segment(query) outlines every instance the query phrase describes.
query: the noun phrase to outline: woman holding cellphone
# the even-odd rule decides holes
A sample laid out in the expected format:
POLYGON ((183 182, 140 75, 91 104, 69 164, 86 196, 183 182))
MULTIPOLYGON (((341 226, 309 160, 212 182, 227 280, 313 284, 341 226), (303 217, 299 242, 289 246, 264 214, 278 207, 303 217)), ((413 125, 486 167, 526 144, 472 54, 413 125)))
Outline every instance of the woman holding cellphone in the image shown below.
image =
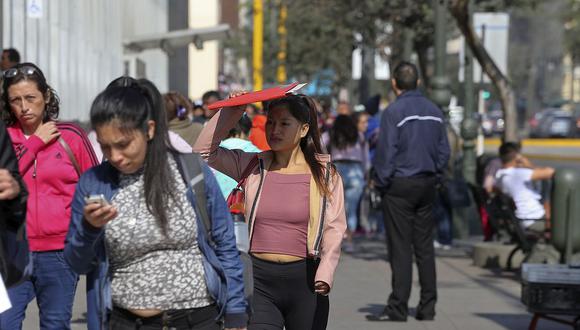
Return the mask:
POLYGON ((236 247, 232 221, 226 204, 215 179, 206 165, 202 167, 208 214, 211 219, 211 237, 207 237, 195 200, 199 198, 184 179, 177 162, 179 154, 170 144, 163 100, 157 88, 149 81, 122 77, 113 81, 93 102, 90 115, 91 123, 107 161, 89 171, 81 177, 73 200, 71 225, 65 249, 65 258, 74 270, 81 274, 94 273, 91 284, 94 290, 88 313, 90 318, 98 319, 98 324, 88 326, 95 329, 179 329, 219 330, 224 322, 226 329, 246 329, 247 317, 243 290, 242 267, 236 247), (101 193, 107 202, 99 202, 101 193))

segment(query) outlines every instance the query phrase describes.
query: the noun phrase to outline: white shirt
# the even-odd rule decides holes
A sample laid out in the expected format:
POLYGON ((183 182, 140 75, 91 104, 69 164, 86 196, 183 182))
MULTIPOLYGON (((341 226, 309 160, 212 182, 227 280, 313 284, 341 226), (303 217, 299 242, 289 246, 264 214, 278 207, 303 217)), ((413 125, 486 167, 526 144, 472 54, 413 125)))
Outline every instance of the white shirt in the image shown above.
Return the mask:
POLYGON ((513 167, 499 170, 496 174, 497 185, 503 193, 509 196, 513 199, 516 206, 515 214, 517 218, 522 219, 522 223, 524 227, 529 227, 537 220, 545 217, 545 211, 542 204, 540 203, 541 195, 532 189, 532 176, 533 170, 526 168, 517 168, 513 167))

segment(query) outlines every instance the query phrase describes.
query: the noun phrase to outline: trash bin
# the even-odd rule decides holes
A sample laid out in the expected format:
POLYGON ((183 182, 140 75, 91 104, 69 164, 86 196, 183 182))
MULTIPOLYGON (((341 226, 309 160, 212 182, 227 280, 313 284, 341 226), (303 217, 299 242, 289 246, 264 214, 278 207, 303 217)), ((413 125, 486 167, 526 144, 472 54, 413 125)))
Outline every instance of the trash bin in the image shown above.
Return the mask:
POLYGON ((554 177, 554 183, 552 189, 551 201, 552 245, 562 253, 564 263, 569 263, 573 254, 580 251, 580 171, 573 169, 558 169, 554 177))

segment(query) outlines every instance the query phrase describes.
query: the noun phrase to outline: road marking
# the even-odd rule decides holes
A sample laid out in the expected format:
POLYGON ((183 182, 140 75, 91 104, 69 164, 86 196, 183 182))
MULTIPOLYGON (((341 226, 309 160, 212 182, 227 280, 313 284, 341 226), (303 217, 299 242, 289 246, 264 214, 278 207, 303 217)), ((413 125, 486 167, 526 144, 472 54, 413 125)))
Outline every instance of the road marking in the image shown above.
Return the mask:
MULTIPOLYGON (((522 142, 522 146, 535 147, 580 147, 580 139, 523 139, 522 142)), ((500 146, 502 140, 498 139, 486 139, 484 143, 486 147, 487 146, 500 146)))
POLYGON ((524 153, 525 156, 531 159, 540 160, 560 161, 569 162, 580 162, 580 156, 572 156, 552 155, 532 154, 524 153))

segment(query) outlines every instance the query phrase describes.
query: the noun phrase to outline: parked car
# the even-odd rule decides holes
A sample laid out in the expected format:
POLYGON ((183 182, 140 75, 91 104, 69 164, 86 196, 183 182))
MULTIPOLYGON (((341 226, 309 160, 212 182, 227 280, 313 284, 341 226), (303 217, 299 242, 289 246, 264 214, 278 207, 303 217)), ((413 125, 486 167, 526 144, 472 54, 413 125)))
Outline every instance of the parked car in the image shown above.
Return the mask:
POLYGON ((491 111, 483 115, 481 125, 483 133, 486 137, 497 136, 503 134, 504 130, 504 126, 503 111, 491 111))
POLYGON ((530 121, 530 138, 551 138, 555 137, 562 138, 575 138, 578 134, 577 120, 570 112, 555 108, 548 108, 534 115, 530 121))

